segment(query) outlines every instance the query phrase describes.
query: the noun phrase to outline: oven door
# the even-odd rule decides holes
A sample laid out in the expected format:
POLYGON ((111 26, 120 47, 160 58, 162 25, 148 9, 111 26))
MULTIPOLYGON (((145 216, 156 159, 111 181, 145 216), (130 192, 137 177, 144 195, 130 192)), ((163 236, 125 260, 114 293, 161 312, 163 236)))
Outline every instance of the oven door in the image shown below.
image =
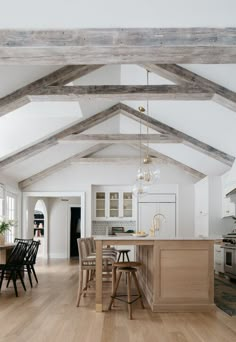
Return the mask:
POLYGON ((226 247, 224 250, 224 257, 225 255, 224 264, 224 270, 226 274, 229 274, 236 275, 236 249, 233 247, 226 247))

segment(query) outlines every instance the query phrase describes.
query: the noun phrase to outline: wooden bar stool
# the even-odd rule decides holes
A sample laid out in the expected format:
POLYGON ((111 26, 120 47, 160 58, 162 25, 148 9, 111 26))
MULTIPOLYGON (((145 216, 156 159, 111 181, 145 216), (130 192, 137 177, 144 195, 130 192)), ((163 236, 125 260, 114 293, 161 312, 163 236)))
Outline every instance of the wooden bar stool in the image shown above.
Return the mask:
POLYGON ((128 253, 130 252, 130 249, 121 249, 116 251, 118 252, 117 262, 119 262, 122 255, 122 262, 125 262, 125 255, 126 257, 128 262, 130 261, 128 253))
POLYGON ((116 274, 116 270, 118 267, 118 278, 116 282, 112 292, 111 299, 108 309, 109 310, 111 310, 112 305, 115 299, 126 302, 128 306, 129 319, 132 319, 132 303, 133 303, 139 299, 140 299, 141 305, 144 310, 144 306, 141 293, 136 274, 137 270, 136 266, 137 267, 141 266, 141 262, 116 262, 113 266, 113 281, 115 280, 116 274), (122 274, 122 273, 126 274, 127 280, 127 295, 122 294, 118 296, 117 292, 122 274), (131 279, 133 278, 136 289, 137 290, 137 294, 133 295, 131 293, 131 279), (121 297, 127 297, 127 300, 126 300, 121 297), (133 300, 132 297, 136 297, 133 300))

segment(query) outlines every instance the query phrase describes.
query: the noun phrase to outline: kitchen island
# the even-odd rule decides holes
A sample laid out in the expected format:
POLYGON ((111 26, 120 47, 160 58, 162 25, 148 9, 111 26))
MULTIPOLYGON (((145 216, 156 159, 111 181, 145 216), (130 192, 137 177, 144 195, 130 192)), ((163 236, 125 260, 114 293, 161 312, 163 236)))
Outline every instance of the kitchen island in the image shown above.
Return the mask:
POLYGON ((123 237, 95 236, 96 244, 96 311, 100 312, 103 311, 102 290, 102 247, 108 245, 135 245, 137 259, 143 263, 138 274, 139 281, 144 295, 150 307, 153 312, 179 312, 210 311, 215 309, 214 298, 214 239, 181 238, 163 239, 152 237, 133 237, 131 236, 123 237))

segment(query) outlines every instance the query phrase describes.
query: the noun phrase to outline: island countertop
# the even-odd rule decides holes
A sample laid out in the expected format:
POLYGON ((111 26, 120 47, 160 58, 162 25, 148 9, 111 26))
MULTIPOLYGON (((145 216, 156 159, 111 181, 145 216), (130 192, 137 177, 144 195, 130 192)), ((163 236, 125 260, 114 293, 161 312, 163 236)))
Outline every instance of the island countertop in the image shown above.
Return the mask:
POLYGON ((145 237, 132 236, 128 235, 129 236, 121 235, 123 236, 107 235, 94 235, 94 239, 97 240, 101 240, 105 241, 109 240, 116 241, 122 241, 126 240, 127 241, 141 240, 162 241, 172 241, 170 240, 177 241, 181 240, 188 241, 215 241, 216 239, 217 238, 205 237, 170 237, 160 238, 162 237, 149 236, 149 235, 145 237))
POLYGON ((108 245, 136 245, 136 259, 142 263, 142 267, 139 269, 138 276, 142 290, 150 307, 153 312, 181 312, 206 311, 215 310, 214 297, 214 244, 215 238, 196 238, 184 237, 162 238, 149 236, 145 237, 127 236, 94 236, 96 243, 96 310, 101 311, 105 309, 103 306, 102 285, 102 247, 108 245))

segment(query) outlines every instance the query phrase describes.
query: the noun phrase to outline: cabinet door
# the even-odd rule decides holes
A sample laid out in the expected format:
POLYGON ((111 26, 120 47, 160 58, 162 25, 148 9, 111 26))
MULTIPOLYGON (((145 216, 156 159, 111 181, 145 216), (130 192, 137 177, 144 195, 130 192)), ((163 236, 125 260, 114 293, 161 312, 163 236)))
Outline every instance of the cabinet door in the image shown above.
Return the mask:
POLYGON ((105 218, 106 216, 106 193, 104 192, 96 192, 95 205, 96 210, 95 214, 96 218, 105 218))
POLYGON ((112 218, 118 218, 120 215, 120 196, 119 192, 110 192, 109 195, 109 217, 112 218))
POLYGON ((133 201, 132 192, 123 192, 122 195, 123 200, 122 207, 122 215, 125 218, 132 218, 133 216, 133 201))
POLYGON ((153 224, 153 216, 159 213, 165 216, 165 222, 161 223, 160 230, 156 232, 155 231, 155 235, 162 238, 170 238, 176 236, 176 208, 175 203, 147 203, 143 202, 139 204, 139 220, 138 225, 140 231, 144 231, 148 234, 150 229, 153 224))

